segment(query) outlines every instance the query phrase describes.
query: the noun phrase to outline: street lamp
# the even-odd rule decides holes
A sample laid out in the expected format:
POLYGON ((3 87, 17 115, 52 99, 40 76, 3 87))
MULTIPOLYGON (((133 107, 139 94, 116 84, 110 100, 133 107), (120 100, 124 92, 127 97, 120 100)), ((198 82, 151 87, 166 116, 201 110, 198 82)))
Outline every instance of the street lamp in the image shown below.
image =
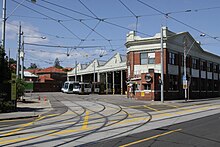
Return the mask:
MULTIPOLYGON (((184 58, 184 69, 183 78, 183 82, 184 96, 186 102, 187 100, 187 88, 189 88, 188 86, 188 82, 186 77, 187 73, 186 60, 186 58, 193 46, 196 42, 196 40, 194 40, 189 49, 188 50, 189 51, 186 51, 187 49, 187 40, 185 35, 183 39, 184 51, 184 56, 183 54, 184 58)), ((207 35, 206 34, 202 34, 199 36, 203 37, 207 35)), ((188 93, 189 95, 189 91, 188 89, 188 93)), ((189 100, 189 97, 188 98, 189 100)))
POLYGON ((25 56, 24 49, 24 43, 25 45, 24 41, 24 37, 33 38, 47 39, 46 38, 45 36, 25 36, 23 32, 21 33, 22 37, 22 45, 21 50, 19 54, 19 58, 20 57, 22 62, 21 69, 21 79, 25 78, 24 77, 24 54, 25 56))

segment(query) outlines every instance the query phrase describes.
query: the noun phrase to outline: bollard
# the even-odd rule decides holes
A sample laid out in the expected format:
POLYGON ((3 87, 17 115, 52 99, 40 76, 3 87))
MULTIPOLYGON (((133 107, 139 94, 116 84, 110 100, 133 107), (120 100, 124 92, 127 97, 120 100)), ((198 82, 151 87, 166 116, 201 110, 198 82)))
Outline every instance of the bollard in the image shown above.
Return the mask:
POLYGON ((40 102, 41 99, 39 95, 38 99, 40 102))
POLYGON ((45 95, 44 97, 44 101, 47 101, 47 99, 45 95))

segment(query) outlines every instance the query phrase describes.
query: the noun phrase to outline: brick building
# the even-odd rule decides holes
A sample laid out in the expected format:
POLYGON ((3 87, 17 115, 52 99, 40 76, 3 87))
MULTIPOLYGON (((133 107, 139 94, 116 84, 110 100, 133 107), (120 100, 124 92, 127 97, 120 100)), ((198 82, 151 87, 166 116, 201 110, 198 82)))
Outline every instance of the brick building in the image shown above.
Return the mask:
POLYGON ((59 69, 54 67, 47 67, 49 68, 39 69, 34 69, 26 70, 38 76, 37 80, 34 81, 34 92, 51 92, 60 91, 63 83, 66 81, 67 76, 67 72, 63 71, 63 69, 59 69))
MULTIPOLYGON (((210 53, 202 49, 199 43, 187 32, 175 33, 170 31, 167 27, 163 27, 163 50, 164 54, 163 58, 164 64, 163 68, 164 70, 164 96, 165 100, 172 99, 184 99, 183 79, 184 63, 184 48, 187 52, 186 63, 187 78, 189 86, 188 93, 190 98, 196 98, 215 97, 220 96, 220 56, 210 53)), ((127 76, 129 85, 128 86, 128 91, 133 92, 135 97, 139 99, 152 100, 160 100, 160 92, 161 84, 160 86, 161 66, 161 33, 157 33, 155 36, 147 38, 142 38, 135 35, 135 32, 131 32, 127 35, 127 39, 125 44, 127 48, 127 76)))

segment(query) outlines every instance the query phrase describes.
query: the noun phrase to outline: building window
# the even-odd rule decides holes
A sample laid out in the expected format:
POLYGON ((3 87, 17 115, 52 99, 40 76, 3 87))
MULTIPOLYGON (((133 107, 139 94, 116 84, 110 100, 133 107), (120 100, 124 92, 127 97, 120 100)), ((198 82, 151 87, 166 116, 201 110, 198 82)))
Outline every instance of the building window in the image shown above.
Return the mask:
POLYGON ((199 90, 199 79, 195 78, 192 78, 192 87, 191 85, 192 90, 199 90))
POLYGON ((169 90, 178 90, 178 76, 174 75, 169 75, 169 90))
POLYGON ((206 90, 207 84, 206 86, 206 81, 207 80, 203 79, 201 81, 201 90, 204 91, 206 90))
POLYGON ((193 57, 192 62, 192 68, 194 69, 198 69, 198 59, 194 59, 193 57))
POLYGON ((205 61, 201 61, 200 65, 200 69, 204 71, 206 71, 206 62, 205 61))
POLYGON ((144 88, 144 90, 151 90, 151 84, 143 84, 144 88))
POLYGON ((212 80, 208 80, 207 85, 207 89, 208 91, 212 91, 212 86, 213 88, 212 84, 212 80))
POLYGON ((214 91, 218 91, 219 90, 218 85, 218 81, 214 81, 214 91))
POLYGON ((175 53, 171 53, 170 51, 169 56, 169 64, 174 65, 176 64, 175 60, 177 60, 175 58, 176 54, 175 53))
POLYGON ((219 71, 219 65, 217 64, 213 64, 213 71, 214 73, 218 73, 219 71))
POLYGON ((140 64, 142 64, 140 65, 147 64, 147 53, 141 53, 140 58, 140 64))
POLYGON ((155 53, 151 53, 143 52, 145 53, 141 53, 140 56, 140 63, 141 65, 148 64, 155 64, 155 53))
POLYGON ((212 72, 213 70, 213 64, 212 63, 208 63, 207 66, 207 70, 208 72, 212 72))

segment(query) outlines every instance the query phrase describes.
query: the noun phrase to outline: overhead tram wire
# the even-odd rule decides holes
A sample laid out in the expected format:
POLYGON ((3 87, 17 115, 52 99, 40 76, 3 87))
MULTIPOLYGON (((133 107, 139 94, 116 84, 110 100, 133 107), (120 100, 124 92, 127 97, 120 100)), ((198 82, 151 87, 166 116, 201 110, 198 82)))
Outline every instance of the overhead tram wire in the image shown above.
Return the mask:
POLYGON ((88 39, 88 38, 94 31, 98 26, 100 23, 100 21, 97 22, 97 23, 93 28, 87 35, 84 39, 82 39, 78 45, 78 46, 82 45, 83 42, 88 39))
MULTIPOLYGON (((99 21, 100 23, 101 20, 98 16, 89 9, 83 2, 79 0, 80 3, 92 14, 96 17, 96 19, 100 20, 99 21)), ((108 41, 108 42, 112 48, 112 45, 110 41, 110 39, 108 39, 104 36, 97 32, 98 31, 93 30, 94 32, 103 38, 107 41, 108 41)), ((86 24, 85 23, 85 25, 86 25, 86 24)), ((89 27, 89 26, 88 25, 88 27, 89 27)), ((112 49, 113 51, 113 48, 112 49)))
POLYGON ((48 47, 61 48, 95 48, 104 47, 102 46, 68 46, 54 45, 43 44, 29 43, 24 43, 27 45, 37 46, 48 47))
POLYGON ((138 17, 127 5, 120 0, 118 1, 132 14, 136 19, 136 25, 135 32, 137 32, 138 22, 139 15, 138 17))
POLYGON ((49 4, 57 7, 62 8, 67 10, 81 15, 86 16, 90 18, 95 18, 91 16, 80 12, 74 10, 60 5, 44 0, 40 0, 42 1, 49 4))
MULTIPOLYGON (((66 25, 62 25, 62 22, 61 24, 59 19, 57 19, 53 18, 47 15, 33 9, 23 4, 20 5, 30 10, 34 11, 34 12, 44 16, 51 19, 52 20, 56 22, 69 31, 70 30, 66 27, 64 26, 66 25)), ((12 1, 14 2, 18 4, 19 4, 17 1, 13 0, 12 1)), ((72 34, 73 34, 73 32, 69 32, 72 34)), ((75 37, 78 35, 74 35, 75 37)), ((26 0, 29 2, 31 1, 26 0)), ((81 37, 76 37, 79 38, 81 37)), ((36 3, 35 5, 37 5, 36 3)))
MULTIPOLYGON (((60 36, 48 33, 43 32, 33 29, 32 28, 33 31, 39 33, 49 36, 60 39, 71 39, 72 40, 77 38, 73 37, 60 36)), ((105 41, 103 40, 107 41, 104 39, 88 39, 90 40, 86 39, 82 39, 82 40, 87 41, 105 41)), ((20 27, 18 25, 8 22, 6 23, 9 24, 17 28, 20 27)), ((120 40, 120 41, 125 39, 112 39, 110 40, 113 41, 119 41, 120 40)), ((78 38, 77 40, 79 40, 78 38)))
MULTIPOLYGON (((91 16, 77 11, 73 10, 69 8, 64 7, 54 3, 46 1, 47 0, 40 0, 42 1, 55 6, 71 11, 75 13, 77 13, 91 18, 96 19, 98 18, 96 18, 91 16)), ((108 21, 106 21, 107 18, 103 19, 99 19, 102 21, 106 23, 120 28, 125 29, 130 31, 131 29, 121 26, 117 24, 112 23, 108 21)), ((207 10, 220 8, 220 7, 211 7, 209 8, 196 9, 193 11, 196 11, 207 10)), ((162 14, 160 15, 164 15, 167 16, 167 14, 175 13, 176 12, 172 12, 164 13, 160 11, 158 11, 162 14)), ((200 31, 193 27, 186 24, 183 24, 195 30, 201 32, 199 33, 204 33, 200 31)), ((151 37, 153 36, 142 32, 140 32, 138 31, 139 34, 141 34, 151 37)), ((207 36, 208 36, 219 41, 218 39, 214 37, 207 34, 207 36)), ((147 4, 139 0, 136 0, 139 2, 143 4, 147 4)), ((184 10, 186 11, 182 11, 185 12, 189 12, 189 10, 184 10)), ((169 16, 169 18, 173 19, 173 17, 169 16)), ((178 23, 182 23, 184 22, 180 22, 178 23)), ((142 17, 141 14, 140 17, 142 17)), ((13 1, 15 0, 11 0, 13 1)), ((149 5, 148 6, 149 8, 149 5)))
POLYGON ((168 15, 165 13, 156 8, 155 8, 148 4, 140 0, 137 0, 137 1, 146 6, 160 13, 160 14, 164 14, 163 15, 168 17, 179 23, 184 25, 202 34, 207 34, 205 35, 220 42, 220 40, 219 39, 208 34, 198 29, 183 22, 169 15, 168 15))
MULTIPOLYGON (((71 18, 76 21, 79 22, 85 26, 89 29, 91 30, 100 36, 104 39, 109 40, 107 39, 102 35, 93 29, 82 21, 75 18, 71 16, 65 14, 52 9, 39 4, 35 4, 38 6, 51 11, 64 16, 70 18, 71 18)), ((82 40, 81 38, 80 41, 82 40)))
MULTIPOLYGON (((100 20, 100 21, 113 26, 120 28, 125 30, 132 31, 131 29, 117 24, 107 21, 108 18, 97 18, 90 15, 85 14, 71 9, 57 4, 50 2, 49 2, 45 0, 40 0, 44 2, 45 2, 54 6, 56 6, 63 9, 74 12, 75 13, 83 15, 91 18, 92 19, 100 20)), ((137 33, 147 36, 151 37, 154 35, 150 35, 139 31, 137 31, 137 33)), ((83 19, 81 19, 81 22, 85 20, 83 19)), ((38 5, 37 3, 36 5, 38 5)))
POLYGON ((97 15, 90 10, 81 0, 78 0, 90 13, 94 15, 93 16, 97 17, 95 18, 98 19, 100 18, 98 17, 97 16, 97 15))

